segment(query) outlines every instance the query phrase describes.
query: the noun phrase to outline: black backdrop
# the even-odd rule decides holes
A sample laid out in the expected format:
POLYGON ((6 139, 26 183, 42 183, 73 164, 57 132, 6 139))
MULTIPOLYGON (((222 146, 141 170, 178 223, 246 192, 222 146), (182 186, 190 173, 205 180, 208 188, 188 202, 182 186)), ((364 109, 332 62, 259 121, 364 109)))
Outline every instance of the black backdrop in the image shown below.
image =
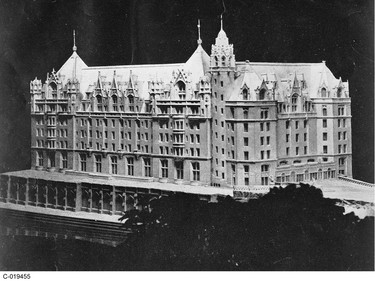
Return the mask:
MULTIPOLYGON (((85 0, 56 0, 42 1, 0 0, 0 172, 23 169, 30 167, 30 143, 29 82, 36 76, 44 81, 47 73, 54 67, 57 71, 72 52, 72 30, 76 28, 78 52, 87 65, 104 65, 185 62, 196 48, 197 30, 197 19, 201 18, 201 30, 204 48, 208 53, 220 27, 220 15, 224 10, 222 0, 149 0, 112 1, 85 0)), ((336 77, 341 76, 344 81, 349 80, 352 103, 353 173, 355 178, 374 182, 374 90, 373 63, 374 53, 374 11, 373 0, 232 0, 225 0, 224 28, 235 49, 236 59, 267 62, 320 62, 324 59, 336 77)))

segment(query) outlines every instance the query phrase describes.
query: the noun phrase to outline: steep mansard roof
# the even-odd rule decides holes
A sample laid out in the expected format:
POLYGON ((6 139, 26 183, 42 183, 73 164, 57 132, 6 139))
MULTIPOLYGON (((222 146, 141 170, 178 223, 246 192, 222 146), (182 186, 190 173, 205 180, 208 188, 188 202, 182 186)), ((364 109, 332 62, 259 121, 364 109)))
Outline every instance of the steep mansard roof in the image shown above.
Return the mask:
MULTIPOLYGON (((129 81, 136 84, 137 94, 142 99, 149 100, 149 81, 159 82, 167 90, 171 88, 176 81, 176 73, 182 72, 192 84, 198 83, 201 77, 205 76, 209 68, 210 58, 199 43, 198 47, 186 63, 141 65, 129 65, 88 67, 75 51, 58 71, 61 81, 65 83, 75 77, 80 83, 80 91, 83 93, 93 91, 98 83, 108 90, 111 88, 114 80, 116 81, 116 87, 122 90, 129 87, 129 81)), ((348 87, 347 83, 343 83, 340 79, 336 79, 332 73, 327 67, 324 62, 320 63, 278 63, 236 62, 237 78, 229 89, 231 93, 229 100, 242 100, 241 92, 244 87, 248 89, 250 96, 250 100, 255 100, 256 93, 262 85, 266 85, 268 90, 275 88, 276 98, 280 101, 284 101, 291 93, 294 84, 304 84, 303 90, 309 98, 318 97, 319 90, 324 87, 329 91, 336 91, 338 86, 348 87)))

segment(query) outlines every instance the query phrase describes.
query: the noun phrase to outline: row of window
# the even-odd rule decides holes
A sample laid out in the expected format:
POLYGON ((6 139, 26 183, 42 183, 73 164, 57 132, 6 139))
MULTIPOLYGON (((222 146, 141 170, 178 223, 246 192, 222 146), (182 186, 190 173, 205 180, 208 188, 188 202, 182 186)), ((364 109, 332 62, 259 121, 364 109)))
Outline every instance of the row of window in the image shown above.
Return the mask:
MULTIPOLYGON (((160 174, 159 172, 161 178, 169 178, 169 173, 168 160, 164 159, 160 161, 160 174)), ((200 181, 200 164, 197 162, 191 162, 191 170, 194 181, 200 181)), ((146 177, 151 177, 151 158, 143 158, 143 175, 146 177)), ((126 157, 126 175, 130 176, 134 176, 134 158, 130 157, 126 157)), ((118 174, 118 158, 115 156, 110 156, 110 174, 118 174)), ((184 166, 183 162, 175 162, 175 166, 176 176, 177 179, 183 179, 184 175, 183 170, 184 170, 184 166)), ((94 166, 95 172, 102 173, 102 155, 95 155, 95 164, 94 166)), ((86 154, 80 154, 80 171, 87 171, 87 158, 86 154)))
MULTIPOLYGON (((296 156, 300 155, 300 147, 295 147, 295 154, 296 156)), ((306 155, 308 154, 308 146, 304 146, 303 149, 303 154, 306 155)), ((286 147, 286 156, 290 156, 290 147, 286 147)))
MULTIPOLYGON (((336 171, 329 168, 325 171, 322 171, 320 168, 318 172, 313 172, 305 171, 304 173, 300 173, 296 174, 293 171, 289 176, 284 173, 276 177, 276 182, 280 183, 297 182, 310 181, 324 179, 335 178, 336 176, 336 171)), ((345 173, 345 170, 341 170, 340 173, 343 174, 345 173)))
MULTIPOLYGON (((300 134, 295 134, 295 142, 299 142, 300 140, 300 134)), ((306 142, 307 140, 307 133, 304 133, 303 136, 303 141, 306 142)), ((286 142, 288 143, 290 140, 290 134, 286 134, 286 142)))
MULTIPOLYGON (((60 160, 60 168, 66 169, 68 166, 67 154, 66 152, 62 152, 61 154, 60 152, 59 162, 60 160)), ((50 152, 47 157, 48 163, 48 167, 55 167, 55 154, 54 152, 50 152)), ((44 160, 43 153, 41 152, 37 152, 36 164, 41 167, 45 166, 44 165, 44 160)))
MULTIPOLYGON (((288 119, 285 124, 286 128, 287 129, 291 128, 293 129, 291 125, 291 123, 288 119)), ((295 123, 294 129, 299 129, 299 120, 295 120, 297 121, 294 121, 294 125, 295 123)), ((303 123, 303 128, 307 128, 308 124, 308 120, 304 120, 303 123)))

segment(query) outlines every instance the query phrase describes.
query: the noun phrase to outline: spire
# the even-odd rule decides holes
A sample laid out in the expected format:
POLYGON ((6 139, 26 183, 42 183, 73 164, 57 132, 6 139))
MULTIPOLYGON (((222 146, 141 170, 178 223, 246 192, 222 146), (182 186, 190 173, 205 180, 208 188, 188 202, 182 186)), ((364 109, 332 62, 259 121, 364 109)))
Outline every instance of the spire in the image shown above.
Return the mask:
POLYGON ((223 30, 223 20, 222 13, 220 19, 221 17, 220 21, 221 19, 221 30, 223 30))
POLYGON ((76 52, 77 50, 75 38, 75 30, 73 30, 73 39, 74 43, 73 48, 73 52, 76 52))
POLYGON ((197 42, 199 46, 200 44, 201 46, 202 42, 200 34, 200 19, 198 19, 198 26, 197 24, 198 32, 198 39, 197 42))

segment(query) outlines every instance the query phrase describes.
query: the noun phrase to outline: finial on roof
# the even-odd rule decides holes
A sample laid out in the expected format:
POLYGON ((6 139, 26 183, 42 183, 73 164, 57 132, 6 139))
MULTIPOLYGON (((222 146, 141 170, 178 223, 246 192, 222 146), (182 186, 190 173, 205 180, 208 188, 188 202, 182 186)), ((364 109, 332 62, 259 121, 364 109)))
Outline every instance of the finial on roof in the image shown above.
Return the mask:
POLYGON ((198 19, 198 26, 197 24, 198 32, 198 40, 197 41, 198 45, 201 45, 202 42, 200 34, 200 19, 198 19))
POLYGON ((73 30, 73 40, 74 42, 73 47, 73 51, 76 52, 77 50, 75 38, 75 30, 73 30))
POLYGON ((326 64, 326 61, 324 60, 321 61, 323 62, 321 63, 326 64))
POLYGON ((223 30, 223 18, 221 13, 221 30, 223 30))

